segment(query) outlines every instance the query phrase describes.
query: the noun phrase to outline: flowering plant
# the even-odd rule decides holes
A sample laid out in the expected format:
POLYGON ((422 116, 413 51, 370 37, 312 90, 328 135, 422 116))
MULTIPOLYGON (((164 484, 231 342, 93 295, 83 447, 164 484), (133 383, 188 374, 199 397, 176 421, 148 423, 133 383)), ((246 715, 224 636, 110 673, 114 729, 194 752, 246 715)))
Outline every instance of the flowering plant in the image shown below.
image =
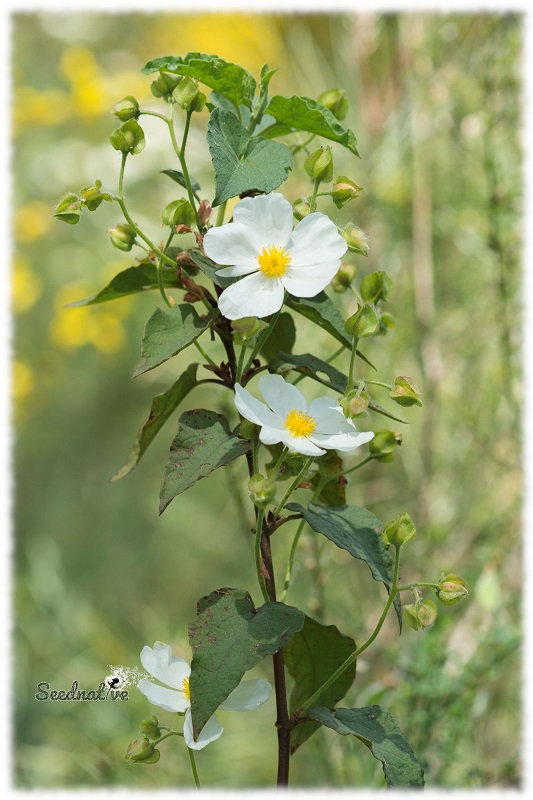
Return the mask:
POLYGON ((442 573, 440 580, 399 585, 400 551, 415 535, 415 525, 406 511, 384 525, 371 511, 346 503, 346 478, 372 461, 390 462, 402 437, 395 430, 376 430, 374 414, 404 422, 373 399, 374 386, 388 389, 390 399, 404 408, 422 404, 414 381, 401 374, 390 384, 363 375, 376 368, 358 346, 367 339, 386 336, 393 317, 382 308, 390 299, 393 284, 385 271, 370 272, 355 286, 355 263, 341 261, 348 251, 358 257, 368 254, 368 236, 351 221, 341 230, 328 213, 356 199, 362 190, 350 177, 339 175, 330 190, 318 192, 334 179, 334 159, 330 144, 310 150, 312 140, 323 139, 358 155, 354 133, 342 124, 348 108, 341 90, 329 90, 318 98, 269 96, 269 84, 275 72, 264 65, 258 82, 246 69, 215 56, 192 52, 184 57, 161 57, 148 63, 143 72, 156 76, 151 88, 168 113, 142 108, 134 97, 125 97, 113 109, 121 125, 109 137, 121 159, 117 194, 102 190, 101 182, 64 196, 55 209, 57 219, 76 225, 85 211, 95 211, 104 201, 118 204, 124 219, 109 230, 112 244, 121 251, 144 250, 137 264, 124 270, 98 293, 74 305, 93 305, 152 289, 159 291, 166 308, 156 308, 145 327, 137 376, 152 370, 192 345, 200 353, 165 393, 156 396, 126 463, 114 478, 122 478, 133 470, 172 413, 195 388, 207 383, 232 392, 231 420, 215 409, 197 409, 180 414, 161 483, 160 512, 198 481, 239 458, 246 462, 253 513, 253 554, 262 603, 258 606, 247 589, 220 587, 198 601, 196 619, 190 623, 191 666, 161 642, 143 648, 140 661, 153 680, 142 679, 137 686, 150 702, 185 719, 182 731, 171 729, 153 716, 140 723, 141 738, 131 743, 126 756, 132 763, 155 764, 161 756, 156 744, 173 735, 184 737, 197 786, 199 782, 194 753, 221 736, 216 710, 252 710, 267 700, 271 686, 265 679, 243 680, 244 674, 267 657, 272 657, 278 745, 278 785, 288 784, 290 756, 322 726, 360 740, 381 763, 388 786, 422 786, 423 769, 389 710, 380 705, 358 708, 337 707, 354 681, 357 658, 374 642, 391 608, 416 631, 433 624, 438 607, 421 592, 430 588, 443 605, 457 604, 467 593, 463 580, 453 573, 442 573), (363 644, 286 602, 304 526, 364 563, 388 595, 379 619, 363 644), (180 169, 163 170, 180 188, 181 195, 161 211, 167 239, 158 245, 134 221, 124 194, 125 165, 146 147, 140 117, 152 115, 166 124, 180 169), (201 198, 201 188, 190 174, 186 148, 193 114, 209 115, 206 137, 214 173, 214 195, 201 198), (296 352, 296 321, 305 319, 338 346, 325 362, 311 352, 296 352), (279 596, 275 578, 273 536, 290 529, 297 522, 279 596), (277 190, 305 154, 302 167, 310 180, 309 194, 291 202, 277 190), (346 321, 325 289, 330 285, 336 293, 353 292, 358 310, 346 321), (221 343, 226 357, 217 363, 199 338, 221 343), (344 455, 368 444, 368 453, 355 464, 345 464, 344 455), (350 354, 347 374, 331 364, 344 353, 350 354), (183 111, 181 145, 176 137, 175 109, 183 111), (414 602, 402 607, 401 592, 411 592, 414 602), (327 388, 327 394, 313 395, 313 381, 327 388), (286 686, 287 671, 293 683, 289 699, 286 686), (316 211, 319 198, 325 198, 323 211, 316 211), (198 83, 212 90, 208 100, 198 83), (295 386, 306 378, 305 393, 295 386))

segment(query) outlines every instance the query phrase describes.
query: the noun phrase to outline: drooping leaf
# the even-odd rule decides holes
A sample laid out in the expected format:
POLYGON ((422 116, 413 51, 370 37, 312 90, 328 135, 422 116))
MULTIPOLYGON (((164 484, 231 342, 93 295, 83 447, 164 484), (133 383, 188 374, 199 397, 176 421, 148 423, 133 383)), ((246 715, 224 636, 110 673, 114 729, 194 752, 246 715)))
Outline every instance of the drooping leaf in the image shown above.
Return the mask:
POLYGON ((216 275, 216 270, 221 268, 205 255, 205 254, 198 250, 190 250, 190 257, 195 263, 214 284, 224 289, 236 280, 232 278, 226 278, 216 275))
POLYGON ((293 159, 289 149, 285 145, 257 136, 252 138, 234 114, 215 108, 211 115, 207 130, 207 141, 215 173, 216 195, 212 205, 216 206, 227 200, 250 190, 256 190, 268 193, 279 186, 287 177, 289 171, 292 167, 293 159))
MULTIPOLYGON (((334 507, 326 507, 311 502, 307 509, 297 503, 291 503, 286 506, 287 509, 301 514, 313 530, 323 535, 340 548, 345 550, 355 558, 364 561, 368 566, 375 580, 382 581, 389 591, 392 584, 393 574, 393 563, 388 547, 383 541, 382 536, 383 525, 377 517, 365 508, 349 505, 334 507)), ((394 603, 401 630, 401 604, 399 594, 397 594, 394 603)))
POLYGON ((189 365, 176 382, 165 392, 154 397, 151 406, 149 415, 140 428, 131 452, 125 464, 110 480, 114 481, 123 478, 133 470, 159 431, 174 411, 197 383, 196 375, 198 364, 194 363, 189 365))
POLYGON ((341 125, 331 111, 317 101, 310 98, 297 96, 288 97, 280 96, 273 96, 265 112, 276 119, 276 124, 262 132, 264 136, 271 138, 288 134, 295 130, 312 133, 338 143, 342 145, 358 156, 355 136, 352 131, 341 125))
MULTIPOLYGON (((187 188, 187 183, 186 183, 184 174, 181 171, 173 169, 166 169, 161 171, 163 175, 164 174, 171 178, 174 182, 178 183, 181 187, 187 188)), ((195 194, 201 190, 201 187, 199 183, 193 176, 189 176, 190 180, 191 186, 195 194)))
POLYGON ((303 627, 305 616, 299 609, 277 602, 270 602, 256 609, 249 594, 243 590, 222 588, 201 599, 197 605, 197 618, 189 626, 189 641, 193 654, 190 679, 191 709, 194 737, 198 736, 206 722, 239 683, 245 672, 249 670, 263 658, 273 654, 290 642, 291 638, 303 627))
POLYGON ((218 309, 214 309, 205 316, 200 317, 191 304, 184 304, 162 310, 157 308, 148 321, 145 328, 141 345, 142 362, 133 373, 135 377, 158 366, 184 349, 195 341, 206 329, 218 313, 218 309))
POLYGON ((407 740, 389 710, 380 705, 371 706, 355 709, 338 708, 333 713, 325 708, 314 708, 307 712, 308 716, 342 735, 352 735, 359 739, 372 753, 375 758, 382 762, 384 775, 388 785, 394 787, 422 787, 424 783, 424 773, 421 765, 414 754, 407 740))
POLYGON ((286 312, 282 312, 277 319, 274 329, 270 332, 266 341, 260 350, 262 354, 269 362, 280 357, 280 351, 291 352, 296 340, 296 329, 294 321, 291 315, 286 312))
MULTIPOLYGON (((284 651, 285 663, 295 682, 290 697, 290 713, 292 714, 323 685, 326 680, 339 668, 354 651, 356 646, 353 639, 340 633, 335 625, 326 626, 306 616, 304 625, 301 631, 296 633, 284 651)), ((355 660, 320 697, 317 702, 331 710, 344 696, 352 684, 356 673, 355 660)), ((296 726, 291 733, 291 753, 295 752, 320 726, 317 722, 307 722, 296 726)))
MULTIPOLYGON (((149 261, 143 261, 137 266, 132 266, 117 274, 106 287, 90 297, 67 304, 71 307, 81 307, 100 303, 121 298, 128 295, 158 288, 157 266, 149 261)), ((165 287, 182 287, 177 274, 177 269, 163 265, 162 270, 163 283, 165 287)))
POLYGON ((226 465, 251 449, 251 442, 238 437, 236 433, 232 433, 225 417, 212 411, 200 409, 188 411, 181 415, 177 433, 173 440, 161 483, 159 513, 163 512, 172 499, 218 468, 226 465))
POLYGON ((237 108, 241 103, 250 109, 256 88, 256 81, 249 71, 238 65, 223 59, 216 55, 205 54, 196 52, 191 52, 183 57, 170 56, 153 59, 146 64, 141 72, 148 74, 162 70, 196 79, 230 100, 237 108))

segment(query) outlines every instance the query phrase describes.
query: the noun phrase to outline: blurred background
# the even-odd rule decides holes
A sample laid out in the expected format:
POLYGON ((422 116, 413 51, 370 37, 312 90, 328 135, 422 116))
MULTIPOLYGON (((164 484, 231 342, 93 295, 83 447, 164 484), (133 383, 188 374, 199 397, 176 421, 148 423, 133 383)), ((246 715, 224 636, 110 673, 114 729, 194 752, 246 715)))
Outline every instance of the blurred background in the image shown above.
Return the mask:
MULTIPOLYGON (((340 85, 351 102, 346 124, 357 133, 360 161, 334 144, 335 174, 347 174, 365 189, 361 197, 338 212, 325 197, 318 208, 361 226, 371 238, 369 258, 355 257, 359 279, 369 271, 387 269, 395 284, 389 310, 397 327, 364 347, 384 382, 406 374, 421 388, 424 407, 402 410, 407 426, 372 417, 367 426, 403 431, 403 444, 390 464, 373 463, 349 478, 348 501, 368 507, 385 522, 408 509, 419 531, 404 560, 402 582, 437 579, 442 569, 460 573, 470 589, 469 600, 452 609, 441 608, 435 628, 417 633, 407 628, 399 640, 393 618, 358 664, 358 677, 342 706, 382 703, 391 709, 424 766, 429 787, 502 787, 519 785, 520 710, 521 460, 520 422, 521 20, 517 15, 364 14, 360 15, 120 14, 15 13, 12 27, 14 175, 12 306, 16 320, 13 371, 16 476, 15 643, 16 782, 19 787, 192 787, 187 754, 178 739, 163 743, 161 761, 156 766, 128 765, 123 759, 139 720, 157 711, 132 687, 128 703, 38 703, 34 696, 39 680, 67 690, 75 679, 85 688, 96 688, 112 664, 139 667, 139 650, 158 639, 172 644, 175 654, 190 659, 186 630, 199 597, 224 584, 256 591, 247 522, 237 522, 246 487, 244 464, 220 470, 174 501, 160 519, 157 513, 160 478, 178 415, 167 423, 136 470, 122 482, 107 481, 123 464, 154 394, 165 391, 192 357, 185 353, 132 382, 144 324, 160 301, 155 292, 84 310, 64 306, 95 292, 136 259, 112 248, 105 228, 122 220, 115 205, 105 204, 72 227, 54 221, 51 209, 63 193, 103 180, 105 190, 115 192, 120 158, 107 141, 116 124, 111 105, 130 93, 146 108, 159 108, 140 69, 153 57, 196 50, 216 53, 257 73, 264 62, 282 67, 271 82, 271 93, 317 95, 340 85)), ((288 600, 363 642, 375 623, 386 598, 363 564, 306 533, 288 600)), ((251 715, 223 714, 224 737, 197 755, 200 777, 205 787, 271 786, 277 765, 273 699, 251 715)), ((382 769, 361 744, 322 729, 292 758, 292 786, 382 787, 382 769)), ((161 209, 181 192, 160 170, 178 166, 162 124, 155 118, 142 118, 148 147, 127 166, 126 195, 134 217, 157 242, 161 209)), ((214 196, 204 137, 207 113, 196 115, 188 149, 190 170, 202 184, 202 197, 214 196)), ((301 320, 295 352, 330 356, 336 343, 301 320)), ((218 408, 229 400, 215 387, 199 387, 183 407, 218 408)), ((287 524, 273 540, 277 570, 283 571, 292 533, 287 524)), ((291 201, 310 189, 300 168, 282 188, 291 201)), ((350 294, 333 297, 344 314, 353 313, 355 300, 350 294)), ((267 661, 252 672, 272 679, 267 661)), ((375 400, 391 407, 384 390, 376 389, 375 400)), ((301 386, 310 395, 321 391, 307 380, 301 386)))

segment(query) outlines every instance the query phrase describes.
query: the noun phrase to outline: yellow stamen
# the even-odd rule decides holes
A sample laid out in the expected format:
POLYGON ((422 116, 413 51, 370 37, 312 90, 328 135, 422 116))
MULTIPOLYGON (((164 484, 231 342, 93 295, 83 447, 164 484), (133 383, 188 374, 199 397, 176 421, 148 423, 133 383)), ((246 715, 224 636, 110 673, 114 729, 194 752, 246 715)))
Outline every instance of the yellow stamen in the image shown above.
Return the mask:
POLYGON ((287 267, 290 263, 291 259, 290 254, 286 252, 283 247, 273 246, 264 247, 258 259, 260 269, 268 278, 280 277, 285 274, 287 267))
POLYGON ((309 436, 315 429, 317 424, 316 419, 307 413, 294 409, 290 411, 285 420, 285 427, 294 437, 302 437, 309 436))
POLYGON ((190 692, 189 677, 185 677, 182 682, 182 690, 186 698, 186 699, 190 701, 190 692))

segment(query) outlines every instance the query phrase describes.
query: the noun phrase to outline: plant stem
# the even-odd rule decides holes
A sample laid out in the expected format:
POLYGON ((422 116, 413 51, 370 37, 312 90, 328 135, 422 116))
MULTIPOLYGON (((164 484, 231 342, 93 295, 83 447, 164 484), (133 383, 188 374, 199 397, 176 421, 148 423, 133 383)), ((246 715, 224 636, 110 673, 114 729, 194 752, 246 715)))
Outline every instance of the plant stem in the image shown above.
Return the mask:
MULTIPOLYGON (((281 602, 285 602, 290 584, 297 546, 306 521, 302 519, 295 533, 291 547, 287 564, 282 593, 280 599, 281 602)), ((312 503, 319 497, 322 490, 327 482, 326 476, 322 475, 321 476, 312 498, 312 503)))
POLYGON ((388 599, 382 614, 373 632, 363 645, 351 654, 345 661, 324 683, 293 715, 291 720, 295 720, 302 716, 306 710, 310 708, 321 696, 337 679, 372 643, 376 638, 383 625, 385 619, 397 593, 397 582, 399 569, 400 555, 400 547, 396 547, 393 578, 388 599))
MULTIPOLYGON (((158 262, 157 269, 158 284, 161 295, 164 301, 168 307, 172 307, 169 299, 166 293, 164 285, 162 270, 163 258, 162 260, 161 256, 158 262)), ((174 236, 174 233, 171 229, 171 231, 164 248, 165 254, 174 236)))
POLYGON ((254 551, 257 575, 260 588, 263 595, 263 599, 268 603, 270 600, 269 595, 267 591, 265 579, 263 572, 264 569, 261 552, 261 545, 263 530, 264 510, 259 508, 257 512, 255 542, 254 551))
POLYGON ((191 768, 195 783, 197 789, 200 790, 201 788, 195 761, 194 752, 191 748, 187 748, 191 765, 191 768))
POLYGON ((217 216, 215 226, 217 227, 222 225, 224 220, 225 210, 226 212, 227 201, 224 201, 218 208, 217 216))
POLYGON ((281 312, 283 305, 273 316, 267 329, 258 336, 258 340, 246 365, 243 371, 243 375, 249 369, 260 350, 266 342, 276 324, 278 318, 281 312))
POLYGON ((247 348, 246 345, 242 345, 239 357, 238 365, 237 367, 236 382, 239 384, 242 377, 245 356, 247 348))
POLYGON ((189 197, 189 201, 194 211, 197 226, 199 231, 203 227, 200 221, 196 207, 195 198, 190 179, 185 157, 185 151, 189 130, 192 111, 187 111, 186 118, 182 140, 181 149, 178 145, 175 134, 173 114, 174 108, 174 104, 170 102, 170 115, 166 120, 169 130, 171 140, 175 151, 180 163, 186 186, 187 192, 189 197))
POLYGON ((278 516, 287 501, 292 493, 296 488, 305 474, 315 457, 310 455, 304 463, 302 469, 286 491, 281 501, 274 512, 274 517, 278 516))
POLYGON ((351 354, 349 371, 348 384, 346 392, 349 392, 353 387, 355 383, 354 372, 354 368, 357 349, 358 343, 358 338, 354 337, 351 354))
POLYGON ((310 200, 310 213, 314 212, 316 208, 316 200, 318 191, 321 181, 318 177, 315 181, 314 186, 313 193, 310 200))
POLYGON ((396 591, 400 592, 409 590, 412 591, 417 587, 421 587, 430 588, 437 590, 441 587, 437 583, 425 582, 418 582, 407 585, 397 587, 396 591))
POLYGON ((285 459, 288 452, 288 447, 284 446, 282 450, 282 452, 274 468, 274 476, 276 480, 278 475, 278 474, 283 464, 285 459))
POLYGON ((379 386, 392 390, 393 388, 392 386, 383 382, 374 380, 365 379, 365 383, 369 385, 374 385, 379 386))
POLYGON ((213 359, 209 356, 198 342, 199 341, 195 340, 194 344, 197 349, 206 361, 213 366, 217 366, 213 359))

